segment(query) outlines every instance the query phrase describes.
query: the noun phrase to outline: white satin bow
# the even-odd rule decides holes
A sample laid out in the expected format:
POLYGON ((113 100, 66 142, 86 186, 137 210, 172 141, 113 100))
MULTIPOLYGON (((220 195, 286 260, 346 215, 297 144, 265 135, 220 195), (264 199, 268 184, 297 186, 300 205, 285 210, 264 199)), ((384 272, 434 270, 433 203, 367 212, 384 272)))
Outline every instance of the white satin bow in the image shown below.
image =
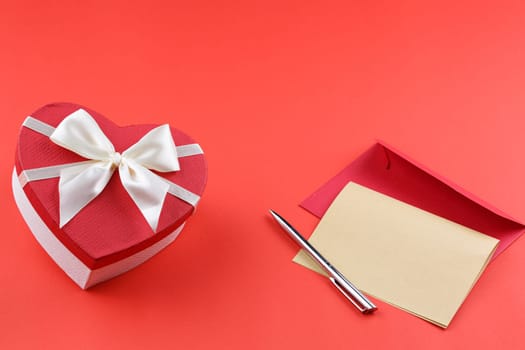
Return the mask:
POLYGON ((152 229, 156 232, 161 211, 169 186, 164 180, 149 169, 161 172, 170 172, 180 170, 176 148, 167 124, 152 129, 136 143, 130 147, 121 154, 115 151, 114 146, 102 131, 94 119, 84 109, 79 109, 68 116, 59 124, 50 137, 54 143, 92 161, 69 167, 61 170, 59 182, 60 214, 60 228, 68 222, 83 208, 101 193, 111 178, 114 172, 118 168, 120 179, 122 184, 152 229))

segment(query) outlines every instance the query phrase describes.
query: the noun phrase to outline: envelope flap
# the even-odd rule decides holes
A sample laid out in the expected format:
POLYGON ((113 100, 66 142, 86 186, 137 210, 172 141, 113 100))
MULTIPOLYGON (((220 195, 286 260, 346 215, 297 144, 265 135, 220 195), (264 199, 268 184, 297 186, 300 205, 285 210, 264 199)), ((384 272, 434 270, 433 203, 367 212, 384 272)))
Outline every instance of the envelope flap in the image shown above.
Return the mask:
POLYGON ((524 223, 486 201, 446 178, 435 172, 423 164, 413 159, 400 151, 396 149, 392 146, 387 144, 383 141, 379 141, 378 144, 382 146, 391 152, 396 154, 405 160, 426 173, 440 181, 460 194, 497 215, 519 224, 521 225, 525 225, 524 223))

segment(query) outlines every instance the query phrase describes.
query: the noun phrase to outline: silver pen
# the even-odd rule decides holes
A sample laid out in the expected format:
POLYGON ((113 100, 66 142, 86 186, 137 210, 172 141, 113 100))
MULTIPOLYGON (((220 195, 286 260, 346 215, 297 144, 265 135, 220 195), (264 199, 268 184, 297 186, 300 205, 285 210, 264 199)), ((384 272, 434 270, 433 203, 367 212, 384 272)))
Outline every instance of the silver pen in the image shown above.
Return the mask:
POLYGON ((309 242, 302 237, 300 233, 278 214, 270 209, 270 213, 279 224, 293 239, 299 245, 319 264, 328 275, 329 279, 340 292, 360 311, 365 314, 373 312, 378 308, 367 298, 349 281, 316 250, 309 242))

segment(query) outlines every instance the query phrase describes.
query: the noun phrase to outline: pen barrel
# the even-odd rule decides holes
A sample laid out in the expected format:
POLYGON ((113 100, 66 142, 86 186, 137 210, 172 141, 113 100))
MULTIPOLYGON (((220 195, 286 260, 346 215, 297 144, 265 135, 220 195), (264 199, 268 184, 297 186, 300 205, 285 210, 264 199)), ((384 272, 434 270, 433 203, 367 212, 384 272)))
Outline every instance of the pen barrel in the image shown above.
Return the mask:
POLYGON ((304 238, 285 220, 281 216, 271 210, 270 212, 285 231, 289 234, 292 239, 306 251, 308 255, 314 259, 323 269, 328 275, 330 280, 341 293, 357 308, 363 313, 370 313, 376 310, 378 308, 367 298, 333 266, 304 238))

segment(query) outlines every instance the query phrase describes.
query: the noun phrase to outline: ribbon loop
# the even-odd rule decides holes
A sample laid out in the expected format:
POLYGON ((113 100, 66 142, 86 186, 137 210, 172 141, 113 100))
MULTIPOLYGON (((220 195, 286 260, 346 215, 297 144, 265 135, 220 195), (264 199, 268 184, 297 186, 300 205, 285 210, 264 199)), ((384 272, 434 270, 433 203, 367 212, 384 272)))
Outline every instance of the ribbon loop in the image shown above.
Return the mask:
POLYGON ((180 167, 177 154, 177 150, 171 135, 169 126, 166 124, 153 129, 144 136, 135 144, 131 146, 121 154, 124 158, 131 159, 146 168, 162 172, 180 171, 180 167))
POLYGON ((50 136, 51 141, 58 145, 71 151, 87 159, 100 160, 109 160, 109 156, 116 151, 113 145, 100 128, 94 119, 84 109, 79 109, 66 117, 59 125, 50 136))
POLYGON ((110 180, 115 170, 118 169, 120 181, 154 232, 157 230, 159 218, 166 195, 171 186, 149 169, 161 172, 170 172, 180 170, 176 147, 168 125, 163 125, 151 130, 136 143, 120 154, 100 128, 94 119, 84 109, 79 109, 68 116, 60 123, 50 136, 51 141, 62 147, 93 161, 61 169, 60 174, 59 187, 60 227, 64 226, 83 208, 100 194, 110 180))

